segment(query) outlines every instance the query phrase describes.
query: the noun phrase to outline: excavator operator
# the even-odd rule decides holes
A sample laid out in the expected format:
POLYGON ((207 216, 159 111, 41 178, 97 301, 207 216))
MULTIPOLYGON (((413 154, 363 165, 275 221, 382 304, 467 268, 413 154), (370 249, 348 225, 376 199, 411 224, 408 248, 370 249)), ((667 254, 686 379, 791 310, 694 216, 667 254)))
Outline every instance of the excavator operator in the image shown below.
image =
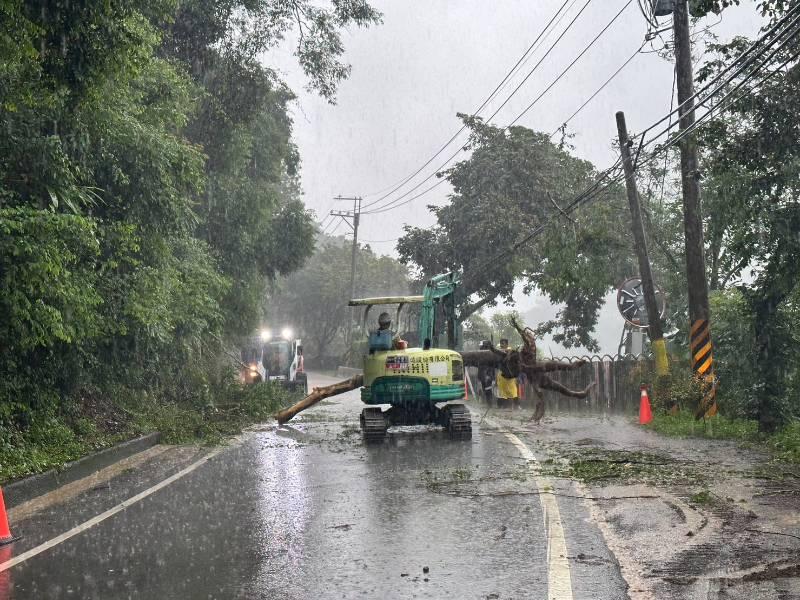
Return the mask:
POLYGON ((377 350, 383 350, 400 349, 404 347, 405 342, 400 339, 399 335, 391 330, 391 316, 386 312, 382 312, 378 318, 378 329, 374 332, 370 333, 369 340, 369 348, 371 353, 377 350))

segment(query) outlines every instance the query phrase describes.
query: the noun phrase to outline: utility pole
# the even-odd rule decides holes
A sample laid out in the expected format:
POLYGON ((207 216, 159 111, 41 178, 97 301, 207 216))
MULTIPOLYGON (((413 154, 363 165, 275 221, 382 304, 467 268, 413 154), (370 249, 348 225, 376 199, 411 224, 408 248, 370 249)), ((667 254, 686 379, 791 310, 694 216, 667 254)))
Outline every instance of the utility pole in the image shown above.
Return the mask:
MULTIPOLYGON (((708 285, 705 268, 703 229, 700 196, 698 148, 694 134, 689 134, 680 142, 681 168, 688 292, 688 303, 690 318, 690 344, 693 370, 696 376, 704 381, 704 394, 698 415, 716 413, 715 395, 716 387, 713 366, 712 347, 709 326, 709 314, 708 285)), ((675 0, 673 19, 677 87, 679 107, 679 127, 682 132, 695 123, 695 107, 688 0, 675 0)))
POLYGON ((616 119, 622 159, 625 176, 627 195, 631 216, 633 237, 648 318, 648 331, 655 359, 656 371, 659 376, 668 374, 669 369, 661 319, 655 296, 655 291, 641 214, 641 210, 633 163, 630 152, 630 146, 624 112, 616 112, 616 119))
MULTIPOLYGON (((353 230, 353 240, 351 258, 350 287, 350 299, 354 298, 355 290, 355 281, 356 263, 358 244, 358 232, 360 220, 362 198, 357 196, 349 197, 344 197, 340 195, 334 198, 334 200, 341 201, 353 201, 353 211, 330 211, 330 216, 339 217, 353 230)), ((347 337, 349 345, 351 327, 348 327, 348 333, 347 337)), ((351 316, 351 326, 352 324, 352 314, 351 316)))

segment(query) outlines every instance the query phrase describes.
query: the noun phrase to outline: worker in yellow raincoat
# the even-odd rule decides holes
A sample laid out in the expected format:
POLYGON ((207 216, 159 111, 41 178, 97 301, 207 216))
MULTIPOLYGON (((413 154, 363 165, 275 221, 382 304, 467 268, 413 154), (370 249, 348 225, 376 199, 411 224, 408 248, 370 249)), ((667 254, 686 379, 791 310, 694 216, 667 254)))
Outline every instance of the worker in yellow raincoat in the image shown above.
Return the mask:
MULTIPOLYGON (((519 401, 517 381, 516 377, 506 378, 499 368, 496 373, 497 401, 498 408, 506 406, 512 409, 519 408, 519 401)), ((506 353, 510 352, 508 339, 500 339, 499 349, 506 353)))

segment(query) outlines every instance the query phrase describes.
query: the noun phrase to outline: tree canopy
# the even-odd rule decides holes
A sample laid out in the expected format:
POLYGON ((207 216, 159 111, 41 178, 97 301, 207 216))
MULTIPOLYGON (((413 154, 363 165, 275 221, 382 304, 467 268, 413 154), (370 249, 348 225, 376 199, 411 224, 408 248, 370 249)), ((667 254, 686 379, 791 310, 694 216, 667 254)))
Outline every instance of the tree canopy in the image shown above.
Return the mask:
POLYGON ((553 143, 548 135, 519 126, 504 130, 485 123, 480 119, 461 115, 471 132, 469 143, 470 157, 458 163, 444 174, 454 188, 448 204, 430 208, 438 220, 433 228, 409 228, 397 244, 401 260, 415 267, 421 279, 439 272, 458 270, 463 271, 464 295, 461 305, 463 319, 484 305, 492 305, 499 300, 511 301, 515 281, 523 281, 526 291, 539 290, 555 304, 563 305, 557 320, 540 324, 539 333, 555 331, 554 339, 567 346, 596 347, 591 333, 604 297, 613 286, 635 272, 635 260, 627 232, 627 207, 623 191, 617 186, 610 189, 602 201, 586 207, 570 218, 560 210, 595 180, 597 172, 591 164, 572 155, 566 145, 553 143), (530 242, 513 249, 517 242, 546 222, 549 226, 530 242))
POLYGON ((196 397, 207 382, 209 369, 185 368, 194 362, 224 360, 224 344, 253 331, 264 317, 269 283, 300 268, 314 251, 314 221, 300 201, 300 158, 291 138, 293 93, 261 59, 263 52, 288 36, 298 37, 297 58, 312 88, 330 101, 350 68, 343 62, 342 28, 379 23, 381 15, 362 0, 320 5, 308 0, 228 0, 61 3, 10 0, 0 3, 0 227, 0 349, 0 425, 22 425, 40 410, 56 410, 88 385, 149 391, 166 400, 196 397))

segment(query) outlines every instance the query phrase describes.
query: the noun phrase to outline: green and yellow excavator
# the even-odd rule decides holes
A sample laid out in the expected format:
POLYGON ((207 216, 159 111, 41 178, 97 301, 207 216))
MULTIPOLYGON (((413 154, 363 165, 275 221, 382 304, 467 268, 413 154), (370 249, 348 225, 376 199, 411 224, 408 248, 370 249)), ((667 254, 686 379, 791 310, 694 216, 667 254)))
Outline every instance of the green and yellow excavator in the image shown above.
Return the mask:
POLYGON ((455 293, 460 282, 457 274, 450 272, 433 278, 427 282, 422 295, 352 299, 348 305, 365 307, 363 318, 365 329, 370 311, 375 306, 397 305, 395 327, 402 323, 402 310, 409 305, 418 305, 419 315, 417 332, 404 332, 378 329, 370 333, 363 359, 363 385, 360 398, 367 406, 362 410, 360 421, 363 434, 367 440, 382 439, 390 426, 436 424, 443 426, 454 439, 470 439, 472 430, 469 412, 465 404, 465 381, 463 360, 457 350, 461 344, 461 324, 456 313, 455 293), (416 338, 418 345, 411 347, 401 338, 405 335, 416 338))
POLYGON ((396 305, 395 327, 402 322, 403 309, 412 305, 419 313, 417 331, 393 331, 389 328, 378 328, 371 331, 363 353, 363 373, 341 382, 312 390, 303 400, 275 415, 279 424, 286 423, 299 413, 326 398, 360 388, 362 401, 367 405, 362 411, 360 418, 362 432, 367 441, 383 440, 390 425, 407 425, 436 424, 443 426, 453 439, 470 439, 472 434, 470 414, 465 404, 465 382, 464 363, 458 349, 461 343, 461 323, 458 317, 456 295, 460 282, 459 274, 451 272, 433 277, 425 284, 422 295, 351 299, 349 306, 364 306, 364 329, 368 330, 368 315, 374 306, 396 305), (412 337, 416 344, 408 344, 412 337))
POLYGON ((414 305, 419 311, 417 332, 392 331, 390 327, 380 327, 370 333, 363 357, 363 373, 332 385, 316 388, 301 401, 275 415, 279 424, 285 424, 300 412, 329 397, 361 388, 361 400, 367 405, 361 412, 361 429, 366 440, 382 440, 391 425, 439 424, 444 427, 453 439, 470 439, 472 435, 470 415, 465 403, 465 366, 483 367, 501 370, 506 377, 516 377, 523 373, 533 387, 537 399, 532 421, 538 423, 544 415, 544 390, 551 390, 568 397, 587 398, 593 386, 593 382, 582 390, 571 390, 550 377, 547 373, 581 368, 585 361, 567 362, 537 359, 534 332, 512 320, 524 344, 519 348, 505 352, 491 348, 469 352, 460 352, 462 326, 457 309, 460 277, 452 272, 434 277, 426 283, 422 295, 355 299, 348 302, 352 306, 363 306, 365 330, 370 310, 375 306, 397 305, 396 327, 402 322, 401 315, 405 306, 414 305), (416 344, 409 344, 402 336, 416 339, 416 344))

